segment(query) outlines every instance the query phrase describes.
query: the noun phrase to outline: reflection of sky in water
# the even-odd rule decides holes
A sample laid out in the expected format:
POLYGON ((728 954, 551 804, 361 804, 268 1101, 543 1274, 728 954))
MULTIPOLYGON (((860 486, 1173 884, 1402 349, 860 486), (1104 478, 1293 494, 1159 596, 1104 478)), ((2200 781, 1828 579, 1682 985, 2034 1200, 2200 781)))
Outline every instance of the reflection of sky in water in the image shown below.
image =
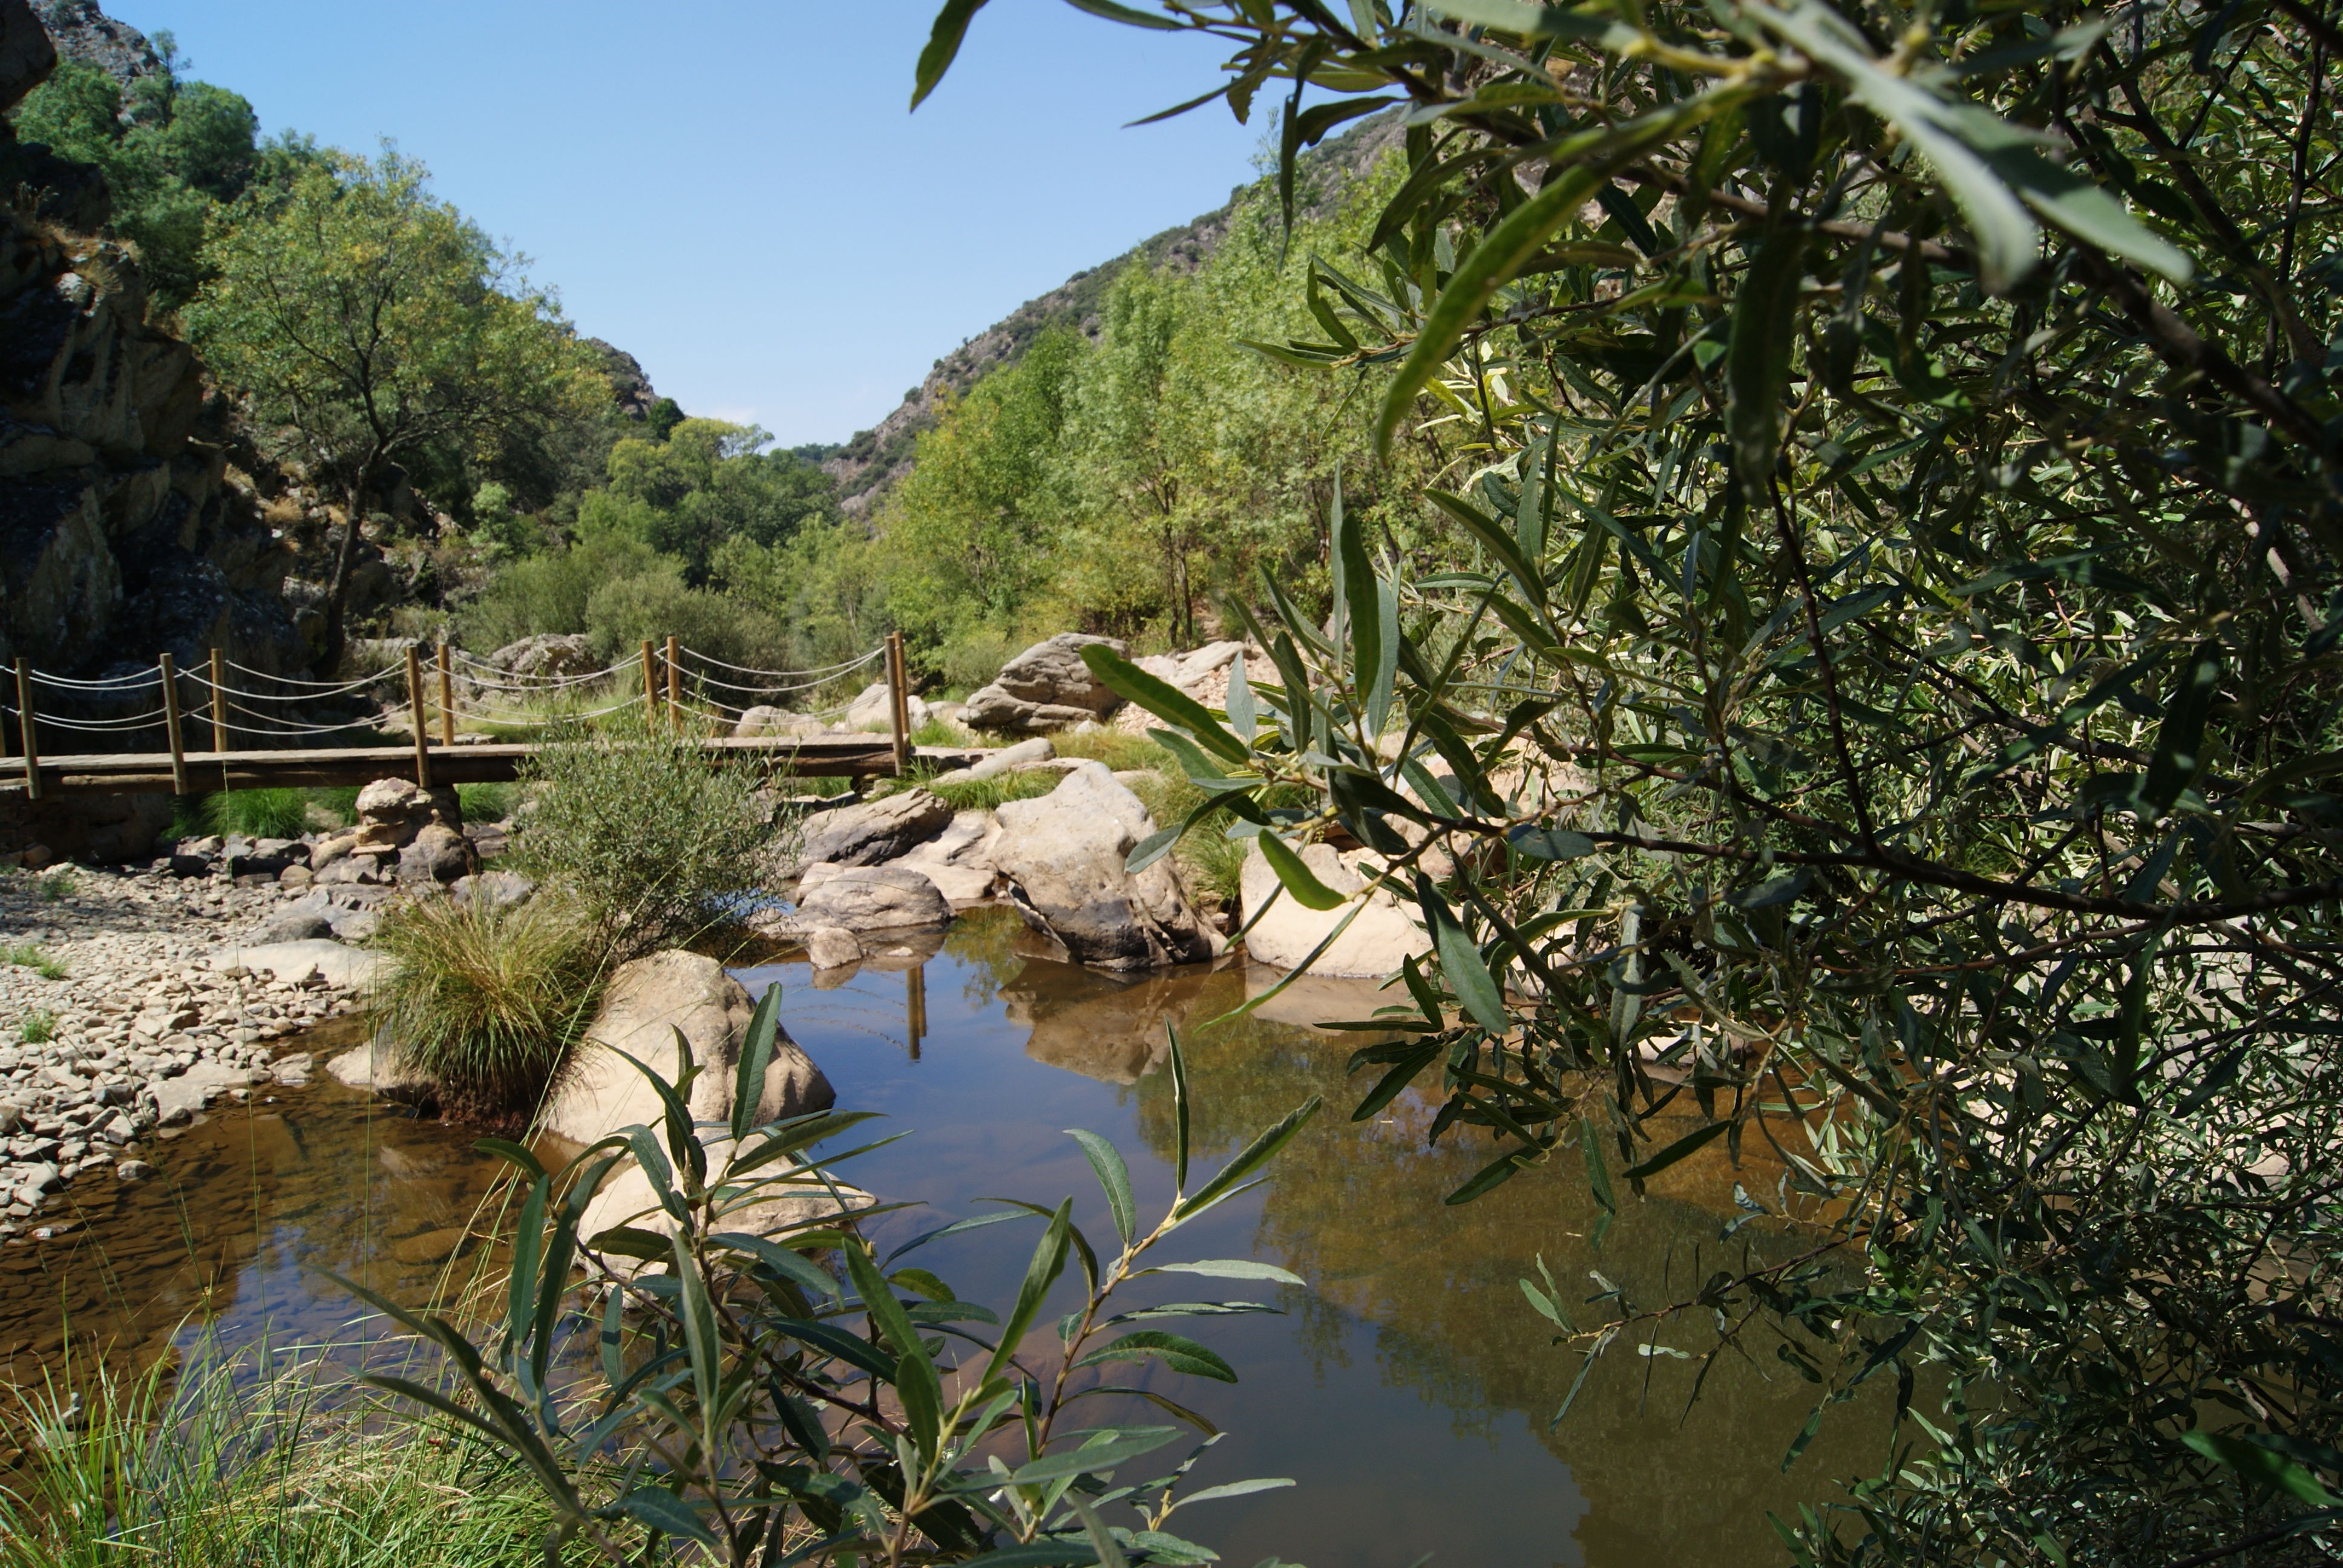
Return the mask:
MULTIPOLYGON (((1272 1169, 1273 1180, 1182 1230, 1157 1254, 1166 1260, 1256 1255, 1302 1273, 1312 1291, 1174 1275, 1139 1282, 1127 1301, 1247 1299, 1272 1302, 1290 1314, 1155 1322, 1212 1344, 1241 1373, 1236 1388, 1143 1367, 1116 1373, 1209 1414, 1229 1433, 1199 1465, 1193 1486, 1258 1475, 1293 1476, 1298 1487, 1202 1506, 1175 1523, 1240 1566, 1273 1553, 1319 1568, 1405 1568, 1430 1553, 1434 1568, 1651 1568, 1775 1562, 1779 1548, 1763 1522, 1872 1456, 1829 1428, 1789 1484, 1776 1466, 1808 1407, 1804 1385, 1721 1364, 1698 1411, 1683 1422, 1686 1363, 1608 1356, 1559 1432, 1545 1430, 1580 1362, 1529 1309, 1515 1282, 1541 1253, 1567 1288, 1596 1266, 1650 1302, 1739 1256, 1715 1241, 1734 1173, 1686 1162, 1589 1254, 1583 1181, 1533 1172, 1461 1209, 1440 1199, 1489 1156, 1481 1144, 1424 1149, 1428 1106, 1407 1096, 1363 1125, 1347 1119, 1364 1084, 1343 1071, 1358 1037, 1314 1032, 1292 1020, 1363 1015, 1384 1000, 1369 989, 1322 981, 1278 1021, 1202 1027, 1265 983, 1260 971, 1118 980, 1021 955, 1013 919, 964 919, 938 954, 933 937, 824 989, 800 962, 738 971, 753 991, 781 980, 786 1023, 851 1106, 886 1114, 879 1131, 915 1133, 845 1168, 859 1186, 933 1208, 883 1217, 885 1244, 983 1210, 968 1200, 995 1194, 1051 1204, 1069 1193, 1095 1244, 1113 1234, 1088 1165, 1062 1129, 1084 1127, 1113 1140, 1130 1162, 1145 1226, 1170 1198, 1171 1113, 1161 1063, 1166 1022, 1182 1029, 1198 1099, 1194 1181, 1312 1092, 1329 1106, 1272 1169)), ((67 1243, 0 1249, 0 1368, 23 1378, 54 1355, 62 1302, 79 1330, 152 1348, 189 1313, 206 1310, 225 1343, 343 1338, 354 1304, 309 1270, 326 1265, 414 1301, 470 1261, 463 1232, 487 1181, 469 1131, 412 1121, 381 1102, 327 1086, 246 1114, 226 1113, 161 1150, 168 1180, 133 1187, 84 1183, 90 1230, 67 1243)), ((970 1298, 1007 1306, 1037 1231, 1020 1222, 938 1242, 911 1256, 970 1298)), ((1076 1404, 1077 1422, 1161 1418, 1100 1401, 1076 1404)), ((1673 1343, 1704 1349, 1704 1332, 1674 1329, 1673 1343)))

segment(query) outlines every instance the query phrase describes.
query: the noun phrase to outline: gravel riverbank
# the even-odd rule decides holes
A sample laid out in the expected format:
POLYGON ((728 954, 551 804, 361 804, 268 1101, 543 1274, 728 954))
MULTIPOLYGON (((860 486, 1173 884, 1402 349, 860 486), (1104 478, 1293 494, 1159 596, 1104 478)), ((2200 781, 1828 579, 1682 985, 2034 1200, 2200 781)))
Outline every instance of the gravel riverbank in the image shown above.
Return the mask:
POLYGON ((146 869, 73 867, 0 877, 0 1240, 41 1233, 43 1203, 73 1183, 142 1180, 152 1173, 142 1146, 192 1120, 208 1101, 307 1081, 308 1054, 277 1055, 279 1039, 355 1005, 347 964, 301 970, 280 960, 272 970, 242 962, 270 918, 307 890, 268 883, 238 887, 217 868, 206 876, 176 876, 165 859, 146 869))

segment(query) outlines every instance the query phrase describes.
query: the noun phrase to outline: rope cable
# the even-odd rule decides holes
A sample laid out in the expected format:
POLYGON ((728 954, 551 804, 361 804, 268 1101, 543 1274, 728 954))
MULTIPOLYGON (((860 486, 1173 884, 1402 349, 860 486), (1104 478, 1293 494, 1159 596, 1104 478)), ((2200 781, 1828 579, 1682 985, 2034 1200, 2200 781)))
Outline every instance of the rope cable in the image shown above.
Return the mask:
POLYGON ((150 670, 137 677, 123 677, 95 680, 79 680, 48 674, 40 670, 28 668, 27 675, 33 682, 64 689, 133 692, 152 686, 160 686, 160 669, 150 670))

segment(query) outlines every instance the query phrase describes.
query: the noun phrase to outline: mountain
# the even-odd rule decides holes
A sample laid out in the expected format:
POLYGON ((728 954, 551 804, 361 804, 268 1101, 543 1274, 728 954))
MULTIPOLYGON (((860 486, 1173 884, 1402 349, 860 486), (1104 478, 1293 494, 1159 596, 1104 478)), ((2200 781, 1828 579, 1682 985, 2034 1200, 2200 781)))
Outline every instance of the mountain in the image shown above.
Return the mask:
MULTIPOLYGON (((1029 302, 938 360, 920 385, 875 427, 860 432, 821 465, 838 482, 845 512, 860 517, 912 466, 918 435, 936 425, 941 402, 963 394, 988 372, 1016 362, 1037 337, 1052 327, 1071 326, 1094 340, 1100 330, 1100 310, 1117 276, 1132 263, 1191 273, 1206 262, 1226 235, 1237 201, 1247 187, 1239 186, 1222 206, 1154 236, 1029 302)), ((1396 110, 1364 120, 1345 133, 1304 154, 1296 175, 1309 211, 1325 206, 1404 134, 1396 110)))

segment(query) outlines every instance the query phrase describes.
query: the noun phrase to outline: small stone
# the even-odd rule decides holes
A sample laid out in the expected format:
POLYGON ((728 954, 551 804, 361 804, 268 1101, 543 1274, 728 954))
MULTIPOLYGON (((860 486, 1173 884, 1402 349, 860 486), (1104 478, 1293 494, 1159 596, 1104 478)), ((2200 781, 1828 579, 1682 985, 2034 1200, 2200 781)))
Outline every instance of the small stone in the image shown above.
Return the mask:
POLYGON ((836 969, 858 963, 863 955, 860 944, 851 932, 837 927, 823 927, 814 930, 806 937, 804 944, 809 960, 815 969, 836 969))
POLYGON ((116 1180, 126 1181, 138 1181, 149 1179, 156 1174, 156 1169, 152 1164, 141 1160, 131 1159, 121 1161, 116 1168, 116 1180))

